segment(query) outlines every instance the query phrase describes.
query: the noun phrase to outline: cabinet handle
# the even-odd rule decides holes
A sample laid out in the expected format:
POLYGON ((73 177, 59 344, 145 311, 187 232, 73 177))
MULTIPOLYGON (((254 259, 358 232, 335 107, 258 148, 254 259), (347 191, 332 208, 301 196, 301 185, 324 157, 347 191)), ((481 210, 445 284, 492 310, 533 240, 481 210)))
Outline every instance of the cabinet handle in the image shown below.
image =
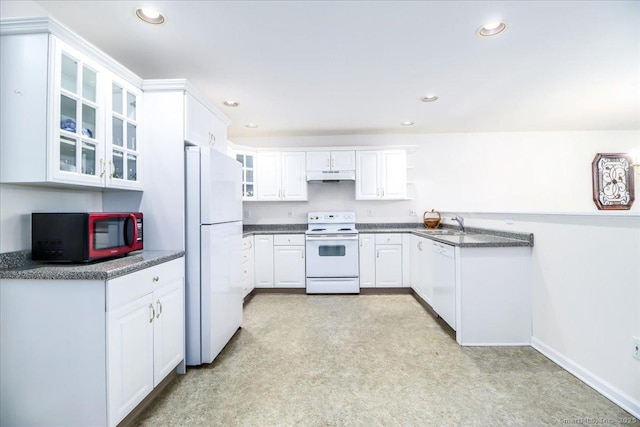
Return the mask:
POLYGON ((360 240, 360 247, 363 247, 363 240, 360 240))
POLYGON ((112 178, 114 177, 113 165, 113 161, 111 159, 109 162, 109 168, 110 172, 109 177, 112 178))
POLYGON ((282 189, 282 197, 285 198, 286 196, 286 190, 284 189, 282 189))
POLYGON ((379 258, 379 250, 375 251, 378 252, 376 254, 376 258, 379 258))
POLYGON ((159 318, 162 312, 162 305, 159 299, 157 301, 158 310, 158 314, 157 312, 156 318, 159 318))
POLYGON ((420 240, 417 244, 417 248, 421 251, 422 251, 422 243, 420 240))
POLYGON ((105 172, 105 162, 103 158, 101 158, 100 161, 100 169, 101 171, 99 176, 100 176, 101 179, 104 176, 105 172))
POLYGON ((330 161, 331 160, 327 159, 327 167, 331 167, 330 161))
POLYGON ((384 188, 382 188, 381 191, 381 197, 384 197, 384 188))
POLYGON ((304 252, 301 252, 301 258, 304 259, 304 252))
POLYGON ((249 242, 249 249, 251 249, 253 245, 252 246, 252 242, 249 242))
POLYGON ((155 316, 155 310, 152 303, 149 303, 149 307, 151 310, 151 318, 149 319, 149 323, 152 323, 155 316))
POLYGON ((335 160, 332 156, 331 161, 331 167, 333 168, 335 165, 335 160))
POLYGON ((154 276, 156 277, 153 277, 152 281, 154 282, 158 282, 159 280, 159 276, 154 276))

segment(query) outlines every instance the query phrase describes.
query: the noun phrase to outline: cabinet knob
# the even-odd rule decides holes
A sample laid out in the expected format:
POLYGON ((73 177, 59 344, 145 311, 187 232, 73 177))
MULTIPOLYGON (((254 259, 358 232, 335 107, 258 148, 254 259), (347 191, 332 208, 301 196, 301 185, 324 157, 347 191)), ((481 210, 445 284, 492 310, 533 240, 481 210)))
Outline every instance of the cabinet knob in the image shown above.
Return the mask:
POLYGON ((156 276, 152 278, 153 282, 158 282, 159 280, 159 276, 156 276))

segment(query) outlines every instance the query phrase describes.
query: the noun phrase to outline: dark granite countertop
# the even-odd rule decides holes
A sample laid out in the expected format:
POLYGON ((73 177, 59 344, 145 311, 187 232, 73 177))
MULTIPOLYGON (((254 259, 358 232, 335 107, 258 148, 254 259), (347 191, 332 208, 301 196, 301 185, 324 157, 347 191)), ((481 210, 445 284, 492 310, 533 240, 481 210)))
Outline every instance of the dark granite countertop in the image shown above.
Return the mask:
POLYGON ((307 229, 307 224, 267 224, 263 225, 243 225, 243 237, 251 235, 278 234, 304 234, 307 229))
POLYGON ((38 262, 30 260, 30 251, 23 251, 0 254, 0 279, 55 280, 108 280, 185 256, 183 251, 152 251, 144 250, 131 253, 124 257, 84 264, 62 264, 38 262))
MULTIPOLYGON (((511 232, 499 230, 466 227, 465 234, 436 234, 443 230, 452 231, 457 231, 456 227, 445 225, 436 230, 428 229, 421 223, 361 223, 356 225, 356 229, 361 233, 409 233, 434 240, 442 243, 460 247, 532 247, 534 241, 532 233, 511 232)), ((244 236, 263 234, 296 234, 303 233, 307 229, 307 224, 289 224, 283 225, 270 224, 266 225, 244 225, 244 236)))

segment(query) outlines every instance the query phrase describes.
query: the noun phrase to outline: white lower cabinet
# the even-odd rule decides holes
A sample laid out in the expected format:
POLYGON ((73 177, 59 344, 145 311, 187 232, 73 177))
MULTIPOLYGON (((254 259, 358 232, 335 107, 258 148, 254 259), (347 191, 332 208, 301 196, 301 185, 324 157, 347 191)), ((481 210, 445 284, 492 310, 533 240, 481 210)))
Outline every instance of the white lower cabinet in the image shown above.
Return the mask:
POLYGON ((367 234, 359 233, 359 272, 360 288, 375 288, 376 269, 375 244, 375 234, 367 234))
MULTIPOLYGON (((157 272, 143 270, 144 274, 158 274, 146 280, 159 285, 155 290, 107 313, 108 346, 108 382, 109 418, 113 425, 121 420, 184 359, 184 283, 182 277, 165 280, 161 272, 151 268, 157 272)), ((125 277, 126 286, 135 286, 134 278, 125 277)))
POLYGON ((254 235, 254 256, 255 262, 254 266, 255 276, 255 288, 274 288, 274 258, 273 235, 254 235))
POLYGON ((431 305, 431 301, 427 300, 424 290, 425 290, 425 275, 427 271, 424 261, 426 252, 430 249, 429 240, 415 235, 410 235, 410 285, 414 292, 421 298, 431 305))
POLYGON ((403 260, 402 247, 403 245, 401 233, 383 233, 375 234, 359 233, 360 288, 394 288, 403 286, 403 260))
POLYGON ((428 303, 439 316, 456 331, 456 339, 459 344, 472 346, 529 345, 531 340, 531 247, 461 247, 445 244, 423 237, 411 235, 410 256, 411 286, 418 296, 428 303))
POLYGON ((253 291, 255 286, 254 263, 254 236, 244 236, 242 242, 242 276, 243 294, 243 298, 253 291))
POLYGON ((133 301, 113 311, 108 313, 108 403, 110 425, 114 425, 121 420, 148 394, 152 391, 154 384, 154 367, 153 360, 154 352, 153 297, 151 293, 133 301))
POLYGON ((305 235, 295 235, 285 234, 287 235, 274 235, 274 275, 276 288, 305 288, 306 284, 305 263, 305 235))
POLYGON ((376 256, 375 263, 375 286, 381 288, 402 287, 402 234, 376 234, 375 239, 376 244, 375 247, 376 256))
POLYGON ((254 236, 255 282, 255 288, 305 288, 306 284, 305 255, 305 234, 288 234, 266 235, 258 234, 254 236))
POLYGON ((184 359, 184 259, 178 259, 111 280, 107 282, 107 380, 109 419, 109 425, 114 425, 121 421, 128 413, 184 359))
POLYGON ((109 280, 38 280, 0 279, 0 346, 2 350, 2 362, 0 366, 0 425, 16 425, 115 426, 127 415, 172 371, 184 360, 184 259, 180 258, 109 280))

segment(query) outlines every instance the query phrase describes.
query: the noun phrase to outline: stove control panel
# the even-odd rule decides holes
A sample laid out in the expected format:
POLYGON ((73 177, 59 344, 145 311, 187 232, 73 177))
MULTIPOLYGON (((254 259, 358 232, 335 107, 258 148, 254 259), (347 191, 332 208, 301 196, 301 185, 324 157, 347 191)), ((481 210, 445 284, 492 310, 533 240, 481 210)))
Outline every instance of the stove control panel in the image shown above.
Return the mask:
POLYGON ((308 223, 322 223, 326 224, 339 223, 351 223, 355 222, 355 211, 332 211, 330 212, 308 212, 308 223))

